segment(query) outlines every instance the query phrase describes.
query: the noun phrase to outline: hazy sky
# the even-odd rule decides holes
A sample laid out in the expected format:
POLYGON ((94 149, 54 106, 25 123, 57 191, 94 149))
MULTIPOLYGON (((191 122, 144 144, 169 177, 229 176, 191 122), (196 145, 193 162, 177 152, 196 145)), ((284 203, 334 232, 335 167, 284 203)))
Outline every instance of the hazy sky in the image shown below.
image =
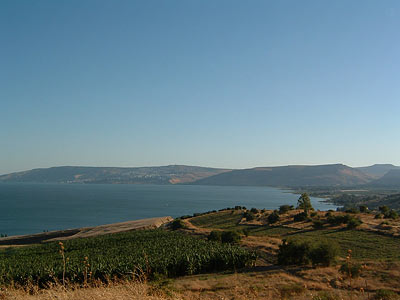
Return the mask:
POLYGON ((238 168, 273 165, 343 163, 354 166, 388 162, 400 165, 400 1, 336 0, 294 1, 176 0, 111 1, 1 0, 0 9, 0 174, 39 167, 66 165, 109 166, 133 166, 183 164, 238 168))

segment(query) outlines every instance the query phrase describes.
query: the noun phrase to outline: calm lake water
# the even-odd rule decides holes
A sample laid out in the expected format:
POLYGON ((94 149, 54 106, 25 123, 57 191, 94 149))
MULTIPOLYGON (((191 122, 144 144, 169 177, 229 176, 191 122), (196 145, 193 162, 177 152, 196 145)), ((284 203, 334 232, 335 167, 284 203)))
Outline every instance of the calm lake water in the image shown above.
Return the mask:
MULTIPOLYGON (((299 196, 278 189, 266 187, 199 186, 183 185, 124 185, 98 184, 94 185, 76 184, 50 184, 0 183, 0 233, 11 235, 25 234, 42 232, 44 230, 56 230, 98 225, 152 217, 170 216, 175 217, 238 205, 259 208, 274 209, 283 204, 296 205, 299 196)), ((311 198, 314 208, 322 210, 336 209, 336 206, 321 202, 322 199, 311 198)))

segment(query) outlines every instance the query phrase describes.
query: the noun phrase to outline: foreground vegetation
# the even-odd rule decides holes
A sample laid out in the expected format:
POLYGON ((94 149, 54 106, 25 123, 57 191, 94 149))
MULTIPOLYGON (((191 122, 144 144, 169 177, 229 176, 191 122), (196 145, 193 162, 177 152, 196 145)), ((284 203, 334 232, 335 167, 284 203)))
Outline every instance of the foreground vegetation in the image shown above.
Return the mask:
POLYGON ((314 300, 357 299, 391 300, 400 298, 400 220, 393 210, 384 206, 373 212, 364 206, 357 209, 349 209, 345 212, 322 212, 313 210, 307 194, 302 194, 297 207, 283 205, 275 211, 238 206, 176 219, 165 229, 129 232, 90 238, 0 250, 0 299, 127 299, 258 299, 310 299, 314 300), (32 294, 28 296, 21 291, 18 286, 32 294))
POLYGON ((232 245, 206 241, 177 232, 171 232, 163 230, 152 230, 148 231, 137 231, 110 235, 92 238, 68 240, 62 244, 54 243, 18 248, 10 248, 0 251, 0 283, 5 284, 15 283, 23 285, 31 282, 43 285, 53 282, 60 282, 64 281, 82 283, 94 279, 106 280, 112 278, 161 275, 170 276, 176 276, 240 268, 253 263, 255 259, 255 254, 245 249, 232 245))

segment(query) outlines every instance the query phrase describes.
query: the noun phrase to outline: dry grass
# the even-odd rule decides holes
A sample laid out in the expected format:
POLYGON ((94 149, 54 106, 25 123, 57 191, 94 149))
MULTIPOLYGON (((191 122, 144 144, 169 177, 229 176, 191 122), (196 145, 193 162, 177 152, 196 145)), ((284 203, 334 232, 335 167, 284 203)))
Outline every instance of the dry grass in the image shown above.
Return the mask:
MULTIPOLYGON (((163 291, 154 289, 150 286, 148 284, 135 282, 118 282, 120 283, 100 284, 94 287, 82 288, 77 286, 73 287, 65 288, 61 285, 54 286, 44 290, 39 290, 34 287, 30 287, 28 292, 26 289, 19 289, 13 288, 0 290, 0 299, 3 300, 82 300, 160 300, 171 299, 171 297, 167 297, 163 291)), ((183 299, 176 295, 172 295, 173 299, 183 299)))

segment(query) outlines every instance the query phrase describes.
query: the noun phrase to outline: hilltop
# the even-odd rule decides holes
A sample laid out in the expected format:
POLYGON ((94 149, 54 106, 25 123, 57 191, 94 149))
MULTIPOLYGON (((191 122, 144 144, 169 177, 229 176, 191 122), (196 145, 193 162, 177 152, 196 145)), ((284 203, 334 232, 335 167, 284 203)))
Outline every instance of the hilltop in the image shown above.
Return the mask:
POLYGON ((361 185, 370 182, 372 177, 358 170, 342 164, 333 164, 331 165, 303 166, 293 165, 295 166, 269 167, 259 167, 250 169, 236 170, 220 174, 197 180, 194 184, 219 185, 238 185, 245 186, 249 185, 258 186, 276 186, 283 187, 316 186, 342 186, 361 185))
POLYGON ((364 173, 369 175, 377 179, 380 178, 392 170, 400 170, 400 167, 392 164, 373 164, 375 165, 364 167, 360 167, 356 168, 364 173))
POLYGON ((66 166, 35 169, 27 171, 13 173, 0 176, 0 182, 27 182, 50 183, 108 183, 141 184, 171 184, 192 182, 199 179, 229 171, 229 169, 222 169, 192 166, 178 165, 167 165, 169 166, 147 167, 96 167, 66 166))

